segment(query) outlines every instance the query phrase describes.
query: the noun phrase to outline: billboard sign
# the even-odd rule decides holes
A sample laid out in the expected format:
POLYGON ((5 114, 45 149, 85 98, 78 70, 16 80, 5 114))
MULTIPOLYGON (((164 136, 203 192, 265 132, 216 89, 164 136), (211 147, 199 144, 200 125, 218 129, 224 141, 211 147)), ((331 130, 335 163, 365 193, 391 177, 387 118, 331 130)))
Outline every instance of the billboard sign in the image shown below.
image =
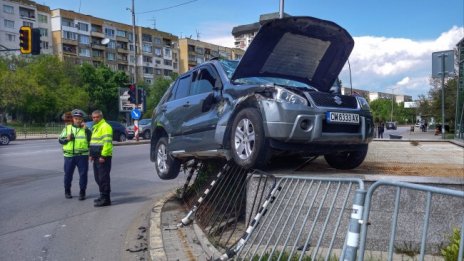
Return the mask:
POLYGON ((404 108, 417 108, 419 107, 417 102, 404 102, 404 108))

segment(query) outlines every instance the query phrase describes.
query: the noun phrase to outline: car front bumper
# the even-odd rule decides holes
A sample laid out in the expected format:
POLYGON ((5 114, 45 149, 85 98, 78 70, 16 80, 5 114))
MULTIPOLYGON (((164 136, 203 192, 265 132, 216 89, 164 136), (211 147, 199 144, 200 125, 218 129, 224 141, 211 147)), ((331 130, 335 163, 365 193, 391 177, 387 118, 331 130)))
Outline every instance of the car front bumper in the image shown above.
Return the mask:
POLYGON ((368 143, 373 137, 373 123, 371 115, 368 111, 356 110, 343 110, 336 108, 318 108, 301 105, 277 102, 272 100, 262 100, 260 104, 263 120, 264 129, 266 137, 272 139, 282 142, 289 143, 297 143, 301 144, 312 143, 337 144, 359 144, 368 143), (333 123, 328 123, 325 118, 327 112, 336 112, 353 113, 359 115, 359 124, 333 123))

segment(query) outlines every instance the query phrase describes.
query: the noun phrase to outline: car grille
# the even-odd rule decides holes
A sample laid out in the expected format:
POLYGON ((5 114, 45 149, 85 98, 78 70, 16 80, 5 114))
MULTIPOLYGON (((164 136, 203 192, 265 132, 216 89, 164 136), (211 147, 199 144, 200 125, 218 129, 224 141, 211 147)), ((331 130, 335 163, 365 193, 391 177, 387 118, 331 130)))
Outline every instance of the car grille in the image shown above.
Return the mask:
POLYGON ((355 97, 354 96, 350 96, 338 95, 326 93, 308 93, 311 97, 315 104, 319 107, 324 107, 343 108, 356 109, 357 107, 357 101, 355 97), (338 100, 342 102, 339 104, 335 101, 338 100), (341 99, 339 99, 335 98, 336 96, 341 99))
POLYGON ((332 123, 328 124, 325 120, 323 120, 322 131, 324 133, 358 133, 359 131, 360 125, 346 124, 342 124, 332 123))

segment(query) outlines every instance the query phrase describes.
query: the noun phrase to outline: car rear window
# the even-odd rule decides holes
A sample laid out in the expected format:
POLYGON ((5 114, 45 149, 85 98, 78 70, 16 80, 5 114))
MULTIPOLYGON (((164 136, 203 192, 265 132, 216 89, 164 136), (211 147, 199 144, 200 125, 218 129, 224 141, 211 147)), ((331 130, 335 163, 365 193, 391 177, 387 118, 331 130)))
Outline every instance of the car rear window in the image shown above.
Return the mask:
POLYGON ((189 89, 191 80, 191 76, 189 75, 188 75, 184 77, 180 79, 179 78, 179 83, 178 83, 176 92, 175 97, 176 100, 186 97, 189 95, 189 89))

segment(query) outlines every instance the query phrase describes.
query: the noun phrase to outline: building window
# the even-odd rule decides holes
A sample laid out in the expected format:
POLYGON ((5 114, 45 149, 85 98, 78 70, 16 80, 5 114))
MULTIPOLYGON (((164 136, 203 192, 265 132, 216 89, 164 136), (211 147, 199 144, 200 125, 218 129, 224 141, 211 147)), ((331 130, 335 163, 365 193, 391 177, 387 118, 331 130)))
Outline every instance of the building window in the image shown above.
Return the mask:
POLYGON ((152 45, 150 44, 143 44, 142 49, 142 51, 148 53, 152 53, 152 45))
POLYGON ((126 37, 126 31, 121 30, 117 30, 116 35, 120 37, 126 37))
POLYGON ((109 28, 105 28, 105 35, 110 37, 114 37, 115 31, 114 29, 109 28))
POLYGON ((116 41, 112 40, 110 40, 110 42, 108 44, 108 48, 115 49, 116 47, 116 41))
POLYGON ((88 57, 92 56, 90 54, 90 49, 86 48, 79 48, 79 56, 88 57))
POLYGON ((88 32, 89 30, 89 24, 79 22, 77 26, 78 30, 88 32))
POLYGON ((78 34, 73 32, 67 31, 62 31, 63 33, 63 37, 64 39, 73 40, 77 40, 78 38, 78 34))
POLYGON ((161 48, 155 48, 155 50, 154 54, 157 56, 161 56, 161 51, 162 53, 161 48))
POLYGON ((14 21, 10 20, 4 19, 4 27, 7 28, 14 28, 14 21))
POLYGON ((19 11, 21 18, 24 18, 35 19, 35 12, 34 10, 21 7, 20 6, 19 11))
POLYGON ((13 34, 6 33, 6 39, 10 42, 16 42, 16 36, 13 34))
POLYGON ((130 61, 131 63, 135 63, 135 59, 134 55, 130 55, 130 61))
POLYGON ((172 75, 172 71, 170 70, 164 70, 164 75, 167 76, 171 76, 172 75))
POLYGON ((102 33, 102 27, 99 25, 92 24, 91 27, 91 31, 94 32, 102 33))
POLYGON ((3 11, 4 13, 13 14, 14 12, 14 7, 9 5, 3 5, 3 11))
POLYGON ((30 22, 23 21, 23 26, 28 26, 32 28, 33 28, 33 24, 34 23, 30 22))
POLYGON ((161 63, 161 61, 159 60, 155 60, 155 63, 158 65, 162 64, 161 63))
POLYGON ((76 53, 76 49, 75 46, 69 45, 65 45, 64 43, 63 48, 63 52, 71 53, 75 54, 76 53))
POLYGON ((145 74, 153 74, 153 68, 151 67, 143 67, 143 70, 145 74))
POLYGON ((148 78, 144 78, 145 82, 145 83, 150 84, 152 83, 152 79, 148 78))
POLYGON ((154 39, 154 44, 161 45, 161 39, 156 37, 154 39))
POLYGON ((161 75, 161 69, 157 69, 155 70, 156 74, 157 75, 161 75))
POLYGON ((90 44, 90 37, 86 35, 79 35, 79 43, 82 44, 86 44, 86 45, 90 44))
POLYGON ((103 52, 99 50, 92 50, 92 56, 95 57, 103 57, 103 52))
POLYGON ((38 21, 41 23, 48 23, 48 19, 46 15, 38 14, 38 21))
POLYGON ((152 37, 151 35, 143 34, 142 35, 142 41, 147 42, 152 42, 152 37))
POLYGON ((152 57, 147 56, 143 56, 143 62, 153 63, 152 62, 152 57))
POLYGON ((64 18, 62 18, 62 26, 70 27, 74 27, 74 21, 70 19, 64 18))
POLYGON ((41 48, 44 49, 49 49, 49 42, 45 41, 41 41, 41 48))
POLYGON ((177 63, 173 63, 173 69, 177 69, 178 68, 178 64, 177 63))
POLYGON ((172 56, 171 49, 169 48, 164 48, 164 56, 167 57, 171 57, 172 56))
POLYGON ((170 60, 164 60, 164 65, 168 66, 172 66, 172 61, 170 60))
POLYGON ((116 60, 115 59, 115 54, 113 53, 107 53, 107 60, 112 61, 116 60))
POLYGON ((40 35, 44 37, 48 37, 48 30, 44 28, 39 28, 40 32, 40 35))

